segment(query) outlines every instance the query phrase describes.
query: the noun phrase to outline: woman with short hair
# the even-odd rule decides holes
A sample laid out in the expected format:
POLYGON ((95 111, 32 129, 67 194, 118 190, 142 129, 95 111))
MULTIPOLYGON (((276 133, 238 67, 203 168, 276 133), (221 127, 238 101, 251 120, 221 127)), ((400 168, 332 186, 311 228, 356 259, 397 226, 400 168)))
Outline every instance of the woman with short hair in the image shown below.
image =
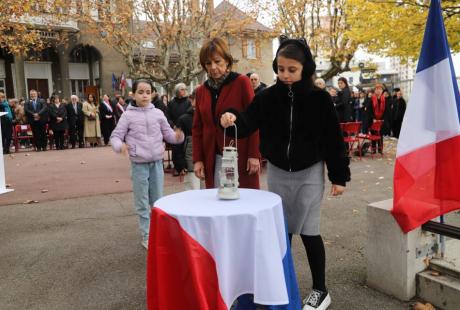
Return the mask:
MULTIPOLYGON (((219 38, 214 38, 203 45, 200 51, 200 62, 203 68, 207 72, 208 78, 206 82, 197 88, 196 95, 196 103, 192 133, 193 141, 193 153, 194 171, 197 177, 205 180, 206 188, 214 188, 219 186, 219 174, 222 164, 222 152, 224 145, 223 129, 218 124, 221 113, 229 109, 242 112, 250 105, 254 96, 254 92, 248 77, 232 71, 233 58, 225 41, 219 38)), ((247 138, 238 139, 238 161, 239 185, 243 188, 259 188, 260 155, 259 150, 259 133, 255 132, 247 138)), ((227 146, 231 139, 226 139, 227 146)))

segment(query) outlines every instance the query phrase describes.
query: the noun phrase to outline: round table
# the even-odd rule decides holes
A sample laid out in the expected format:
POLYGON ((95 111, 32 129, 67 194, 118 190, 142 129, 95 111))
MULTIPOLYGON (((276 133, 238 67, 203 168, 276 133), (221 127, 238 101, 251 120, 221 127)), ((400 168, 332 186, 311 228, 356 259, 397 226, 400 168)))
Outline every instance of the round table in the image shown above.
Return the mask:
POLYGON ((219 200, 215 189, 182 192, 164 197, 155 202, 151 217, 147 272, 147 300, 149 309, 229 309, 236 298, 243 294, 254 294, 254 303, 266 305, 288 305, 282 309, 296 309, 300 306, 296 278, 286 232, 281 199, 278 195, 265 191, 249 189, 240 189, 241 198, 237 200, 219 200))

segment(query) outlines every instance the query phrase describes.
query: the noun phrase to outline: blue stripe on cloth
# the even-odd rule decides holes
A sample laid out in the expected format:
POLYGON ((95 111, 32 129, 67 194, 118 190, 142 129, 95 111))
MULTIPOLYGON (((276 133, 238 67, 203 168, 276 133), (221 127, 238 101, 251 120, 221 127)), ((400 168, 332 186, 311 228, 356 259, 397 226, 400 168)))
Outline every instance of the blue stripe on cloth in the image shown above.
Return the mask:
MULTIPOLYGON (((284 272, 286 285, 289 299, 289 304, 285 305, 267 306, 266 305, 266 309, 271 310, 298 310, 302 309, 302 305, 300 297, 298 288, 296 275, 291 252, 291 248, 287 233, 286 234, 286 243, 287 245, 286 254, 282 260, 284 272)), ((234 310, 256 310, 257 306, 253 303, 253 294, 247 294, 241 295, 238 299, 238 303, 234 310)), ((285 231, 287 232, 287 226, 285 231)))
MULTIPOLYGON (((291 252, 291 248, 290 243, 288 238, 288 234, 286 234, 286 239, 287 237, 286 243, 288 246, 286 250, 286 254, 283 260, 283 264, 286 286, 289 298, 289 305, 269 306, 268 305, 267 309, 274 310, 297 310, 302 309, 302 304, 298 288, 296 275, 293 261, 291 252)), ((286 231, 287 233, 287 226, 286 231)))
POLYGON ((425 30, 423 42, 420 56, 416 72, 422 71, 436 64, 450 56, 450 50, 449 48, 441 10, 440 0, 431 0, 431 4, 425 30))

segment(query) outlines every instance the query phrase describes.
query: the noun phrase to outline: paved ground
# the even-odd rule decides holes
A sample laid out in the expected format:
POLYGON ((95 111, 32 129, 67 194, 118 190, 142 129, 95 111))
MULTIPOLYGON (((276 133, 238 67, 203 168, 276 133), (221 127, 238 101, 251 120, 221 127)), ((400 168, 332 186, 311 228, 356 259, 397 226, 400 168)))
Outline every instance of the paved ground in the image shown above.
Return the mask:
MULTIPOLYGON (((137 219, 133 212, 127 159, 113 154, 109 148, 43 152, 19 153, 13 158, 6 158, 7 181, 16 191, 0 197, 0 309, 145 309, 145 252, 141 246, 137 229, 137 219), (36 200, 40 203, 22 204, 25 200, 36 200), (48 189, 47 193, 41 193, 41 189, 48 189)), ((365 252, 366 226, 366 205, 370 202, 391 198, 392 194, 392 178, 394 148, 389 144, 386 158, 355 160, 352 164, 352 183, 348 186, 346 194, 339 198, 324 197, 322 221, 322 230, 326 245, 327 259, 327 280, 333 301, 332 309, 407 309, 408 305, 376 291, 366 286, 365 252)), ((293 251, 301 293, 306 295, 311 282, 306 256, 299 239, 294 238, 293 251)), ((184 185, 177 178, 166 175, 165 194, 181 191, 184 185)))

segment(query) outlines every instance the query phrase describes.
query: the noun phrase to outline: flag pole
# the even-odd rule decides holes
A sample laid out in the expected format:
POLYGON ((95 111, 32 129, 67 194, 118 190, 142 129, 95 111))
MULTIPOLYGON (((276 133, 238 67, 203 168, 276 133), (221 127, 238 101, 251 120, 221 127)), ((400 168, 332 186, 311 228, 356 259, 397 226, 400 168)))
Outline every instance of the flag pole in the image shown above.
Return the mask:
MULTIPOLYGON (((445 239, 444 235, 440 235, 440 239, 441 253, 441 258, 444 258, 445 254, 445 239)), ((444 215, 441 215, 440 218, 440 223, 443 224, 445 223, 444 215)))

